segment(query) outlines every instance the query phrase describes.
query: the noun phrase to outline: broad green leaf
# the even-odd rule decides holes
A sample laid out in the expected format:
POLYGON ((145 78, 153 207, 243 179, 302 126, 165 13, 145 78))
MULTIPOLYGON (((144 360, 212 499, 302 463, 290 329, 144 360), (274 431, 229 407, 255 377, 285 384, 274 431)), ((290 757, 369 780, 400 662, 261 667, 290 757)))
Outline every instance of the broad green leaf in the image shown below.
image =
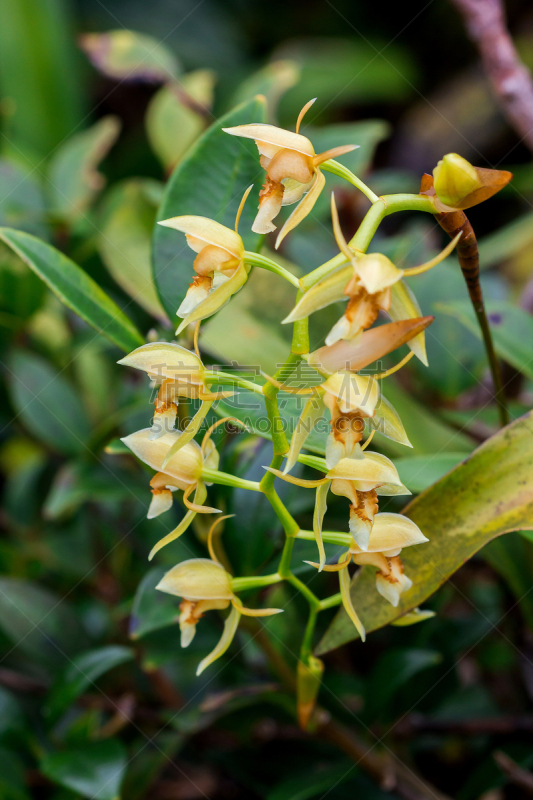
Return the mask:
POLYGON ((122 311, 96 283, 92 278, 70 259, 58 250, 33 236, 10 228, 0 228, 0 237, 52 290, 60 300, 100 333, 127 352, 144 343, 143 338, 129 318, 122 311))
POLYGON ((216 75, 210 70, 198 70, 183 77, 180 82, 171 82, 160 88, 151 100, 146 113, 146 127, 148 138, 154 152, 161 162, 166 171, 172 170, 206 126, 206 117, 212 104, 216 75))
MULTIPOLYGON (((240 219, 240 229, 246 249, 254 251, 260 238, 250 230, 255 217, 258 192, 264 176, 254 142, 228 135, 221 128, 265 120, 265 101, 260 97, 247 103, 237 107, 218 120, 200 137, 174 171, 169 179, 163 200, 157 215, 158 221, 185 214, 203 216, 217 221, 233 229, 237 210, 244 191, 252 184, 256 184, 240 219)), ((153 273, 162 304, 170 318, 174 321, 176 312, 195 274, 192 266, 196 254, 187 246, 184 235, 170 228, 155 224, 152 257, 153 273)))
POLYGON ((365 704, 365 713, 371 719, 379 716, 382 711, 399 691, 405 683, 422 671, 441 662, 442 658, 441 654, 434 650, 424 649, 413 647, 395 647, 385 651, 373 668, 366 693, 368 700, 365 704))
POLYGON ((10 362, 8 376, 8 383, 14 407, 23 424, 39 439, 66 455, 86 452, 90 431, 89 423, 86 419, 82 404, 74 389, 63 374, 59 373, 45 361, 29 352, 16 350, 10 362))
POLYGON ((466 452, 447 452, 437 453, 411 457, 397 458, 394 463, 399 473, 401 481, 412 493, 418 493, 425 490, 442 477, 466 457, 466 452))
POLYGON ((162 188, 161 184, 150 179, 130 179, 114 186, 107 195, 101 214, 100 232, 97 238, 97 246, 102 259, 113 278, 130 297, 150 314, 164 321, 166 316, 158 297, 152 278, 150 258, 151 236, 162 188))
MULTIPOLYGON (((351 591, 352 601, 368 633, 383 626, 421 604, 431 595, 466 561, 491 540, 500 535, 518 529, 530 529, 533 524, 533 454, 529 438, 533 433, 533 412, 530 412, 500 431, 477 448, 468 459, 411 502, 404 511, 422 530, 429 542, 402 551, 405 572, 413 581, 413 587, 401 597, 399 605, 396 609, 379 596, 375 587, 375 569, 366 567, 360 570, 353 579, 351 591)), ((356 638, 358 634, 344 611, 340 610, 318 645, 317 653, 324 653, 356 638)))
POLYGON ((48 171, 49 196, 52 213, 71 224, 83 216, 105 183, 105 178, 97 171, 97 167, 116 141, 120 130, 120 120, 116 117, 107 115, 87 130, 76 133, 57 149, 50 163, 48 171))
POLYGON ((36 661, 40 665, 55 668, 62 666, 83 643, 85 637, 80 628, 79 621, 65 600, 61 596, 30 582, 10 577, 1 577, 0 582, 0 628, 13 644, 14 652, 19 650, 36 661))
POLYGON ((265 800, 310 800, 318 795, 322 796, 327 795, 332 788, 339 786, 345 781, 354 777, 354 766, 347 761, 342 764, 323 768, 307 770, 305 774, 301 774, 286 778, 278 782, 275 789, 268 793, 265 800))
POLYGON ((131 661, 134 657, 134 651, 130 648, 118 645, 110 645, 91 650, 76 656, 69 663, 64 672, 53 687, 46 704, 45 713, 50 722, 55 722, 81 694, 94 685, 98 678, 108 672, 115 667, 131 661))
POLYGON ((150 36, 133 30, 119 29, 105 32, 84 34, 80 39, 80 45, 96 68, 107 76, 120 80, 142 80, 158 82, 166 81, 176 77, 181 72, 178 60, 165 44, 150 36))
POLYGON ((165 593, 156 590, 157 585, 163 576, 165 570, 157 568, 149 570, 139 585, 136 592, 130 617, 129 633, 132 639, 137 639, 153 631, 177 623, 179 616, 179 605, 174 597, 165 593))
POLYGON ((25 765, 16 752, 7 748, 2 746, 0 749, 0 797, 4 800, 30 800, 30 795, 26 787, 25 774, 25 765))
POLYGON ((40 768, 44 775, 52 781, 73 791, 90 800, 118 800, 122 781, 127 767, 127 754, 122 744, 114 738, 102 741, 90 741, 77 745, 70 745, 62 750, 45 754, 41 761, 40 768))
MULTIPOLYGON (((509 302, 503 301, 486 301, 486 308, 495 348, 499 356, 529 378, 533 378, 533 317, 525 311, 509 302)), ((450 303, 446 302, 438 305, 438 310, 453 317, 459 321, 476 336, 481 340, 481 332, 471 305, 468 300, 450 303)))
POLYGON ((48 237, 48 228, 46 220, 46 207, 44 193, 41 187, 29 170, 25 170, 17 163, 5 158, 0 158, 0 226, 14 227, 44 238, 48 237))
POLYGON ((21 727, 23 719, 23 714, 22 709, 14 694, 0 686, 0 737, 4 737, 14 730, 21 727))
POLYGON ((0 4, 0 93, 3 98, 2 124, 4 137, 3 145, 17 157, 28 156, 35 167, 42 166, 42 159, 48 158, 55 147, 74 131, 83 118, 82 95, 80 91, 79 56, 67 12, 69 5, 62 0, 3 0, 0 4))
POLYGON ((533 213, 529 212, 514 220, 510 223, 501 227, 493 233, 479 240, 479 247, 480 269, 486 269, 508 260, 533 244, 533 213))

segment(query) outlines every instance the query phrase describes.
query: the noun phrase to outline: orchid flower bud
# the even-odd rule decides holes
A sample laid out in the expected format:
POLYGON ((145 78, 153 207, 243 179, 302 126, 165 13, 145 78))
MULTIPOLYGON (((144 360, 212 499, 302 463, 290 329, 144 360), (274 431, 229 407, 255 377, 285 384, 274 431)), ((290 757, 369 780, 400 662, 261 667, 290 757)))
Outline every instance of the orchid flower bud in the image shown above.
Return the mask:
POLYGON ((244 244, 239 234, 213 220, 198 216, 178 216, 157 223, 185 233, 189 247, 197 253, 194 263, 194 268, 197 274, 176 314, 183 318, 176 332, 176 336, 191 323, 209 317, 225 305, 229 300, 246 282, 249 269, 244 262, 244 244))
POLYGON ((277 227, 272 223, 284 205, 299 204, 286 221, 277 238, 276 249, 285 236, 293 229, 310 213, 325 185, 325 178, 319 167, 324 162, 355 149, 355 145, 342 146, 317 155, 310 140, 298 133, 301 120, 315 100, 311 100, 301 111, 298 119, 295 133, 267 124, 257 123, 222 129, 228 134, 254 140, 259 152, 261 166, 266 170, 266 180, 259 196, 259 210, 252 227, 253 232, 264 234, 274 231, 277 227))
POLYGON ((445 208, 439 209, 444 211, 452 209, 467 209, 491 197, 506 185, 512 179, 512 174, 507 171, 473 167, 467 160, 455 153, 451 153, 444 156, 433 171, 435 195, 445 208))
POLYGON ((297 667, 297 713, 299 725, 302 730, 308 730, 316 703, 318 692, 322 681, 322 677, 324 670, 324 664, 320 659, 310 654, 305 661, 299 660, 297 667))

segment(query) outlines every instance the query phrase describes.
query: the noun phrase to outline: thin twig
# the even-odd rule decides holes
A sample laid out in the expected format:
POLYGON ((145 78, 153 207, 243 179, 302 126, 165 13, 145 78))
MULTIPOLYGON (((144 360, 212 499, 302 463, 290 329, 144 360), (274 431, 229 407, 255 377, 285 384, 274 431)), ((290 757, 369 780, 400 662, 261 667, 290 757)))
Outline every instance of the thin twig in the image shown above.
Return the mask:
POLYGON ((495 761, 498 766, 507 777, 510 782, 523 789, 529 794, 533 794, 533 773, 524 769, 506 754, 501 751, 495 751, 493 755, 495 761))
POLYGON ((506 25, 504 6, 501 0, 452 0, 464 19, 468 35, 479 51, 485 71, 490 80, 495 93, 504 114, 510 124, 533 153, 533 79, 530 72, 521 60, 506 25))

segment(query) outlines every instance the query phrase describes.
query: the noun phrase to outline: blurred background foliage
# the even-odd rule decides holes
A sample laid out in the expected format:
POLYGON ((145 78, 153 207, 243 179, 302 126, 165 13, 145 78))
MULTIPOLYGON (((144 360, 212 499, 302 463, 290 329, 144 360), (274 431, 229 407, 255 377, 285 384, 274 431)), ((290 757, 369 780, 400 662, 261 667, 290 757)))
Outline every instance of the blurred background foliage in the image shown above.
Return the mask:
MULTIPOLYGON (((199 135, 220 115, 260 92, 267 97, 269 118, 291 128, 303 103, 318 95, 305 130, 319 150, 349 141, 362 145, 344 161, 379 193, 417 190, 421 176, 445 153, 456 150, 479 166, 500 166, 516 173, 514 182, 493 200, 468 212, 481 243, 483 282, 514 417, 531 408, 533 371, 533 171, 530 154, 505 123, 453 8, 445 1, 372 4, 351 0, 258 3, 232 0, 2 0, 0 7, 0 224, 37 235, 65 252, 102 286, 142 332, 170 338, 173 302, 162 303, 151 280, 151 236, 167 178, 199 135)), ((159 553, 156 565, 147 565, 146 554, 169 526, 167 518, 146 522, 148 472, 126 455, 113 455, 108 442, 150 423, 145 381, 115 366, 121 351, 71 313, 5 245, 0 246, 0 320, 1 354, 0 453, 4 534, 0 542, 0 797, 4 800, 99 798, 175 800, 242 798, 293 800, 385 797, 384 789, 329 741, 297 731, 293 706, 263 650, 261 626, 240 630, 229 656, 197 680, 196 663, 219 636, 221 620, 209 614, 189 650, 181 651, 176 626, 178 602, 153 590, 164 570, 183 558, 205 554, 205 524, 159 553)), ((518 797, 517 771, 533 769, 533 534, 525 532, 495 540, 458 572, 428 603, 438 616, 418 627, 385 629, 328 655, 321 701, 327 711, 419 772, 441 791, 462 799, 518 797)), ((463 279, 454 258, 416 281, 422 313, 438 315, 428 334, 429 369, 412 363, 386 388, 415 446, 409 453, 382 439, 378 447, 398 459, 399 474, 415 494, 430 485, 497 429, 482 346, 471 323, 463 279)), ((201 330, 207 359, 262 365, 268 372, 286 353, 285 331, 277 324, 292 303, 294 292, 269 273, 254 274, 242 292, 201 330)), ((212 503, 237 515, 227 523, 223 546, 236 574, 267 570, 281 543, 280 528, 265 498, 214 486, 212 503)), ((386 221, 372 246, 404 265, 420 263, 443 242, 434 221, 408 215, 386 221)), ((308 271, 336 253, 325 192, 314 213, 287 239, 281 253, 289 269, 308 271)), ((294 631, 303 629, 305 609, 284 585, 268 591, 268 604, 288 608, 265 624, 273 642, 270 658, 295 664, 294 631)), ((270 447, 260 437, 221 434, 222 469, 258 479, 270 447)), ((509 22, 524 61, 533 68, 533 13, 526 0, 508 3, 509 22)), ((336 191, 344 229, 354 231, 367 207, 366 199, 327 176, 336 191)), ((285 486, 287 507, 309 528, 313 497, 285 486)), ((337 311, 328 309, 312 324, 313 347, 319 346, 337 311)), ((189 266, 168 281, 179 295, 189 278, 189 266)), ((331 527, 344 525, 344 508, 331 505, 331 527)), ((312 557, 313 547, 298 542, 300 559, 312 557)), ((318 584, 304 564, 298 573, 318 584)), ((391 497, 389 511, 402 507, 391 497)))

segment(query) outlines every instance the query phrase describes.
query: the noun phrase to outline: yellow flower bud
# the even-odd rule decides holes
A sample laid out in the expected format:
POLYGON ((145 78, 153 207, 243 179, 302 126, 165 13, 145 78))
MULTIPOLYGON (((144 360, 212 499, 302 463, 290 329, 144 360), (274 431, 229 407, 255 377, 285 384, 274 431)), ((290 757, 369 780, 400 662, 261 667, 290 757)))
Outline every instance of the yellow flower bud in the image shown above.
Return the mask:
POLYGON ((458 207, 464 198, 481 186, 476 170, 466 159, 455 153, 451 153, 444 156, 433 171, 435 192, 441 201, 446 205, 452 207, 458 207))

